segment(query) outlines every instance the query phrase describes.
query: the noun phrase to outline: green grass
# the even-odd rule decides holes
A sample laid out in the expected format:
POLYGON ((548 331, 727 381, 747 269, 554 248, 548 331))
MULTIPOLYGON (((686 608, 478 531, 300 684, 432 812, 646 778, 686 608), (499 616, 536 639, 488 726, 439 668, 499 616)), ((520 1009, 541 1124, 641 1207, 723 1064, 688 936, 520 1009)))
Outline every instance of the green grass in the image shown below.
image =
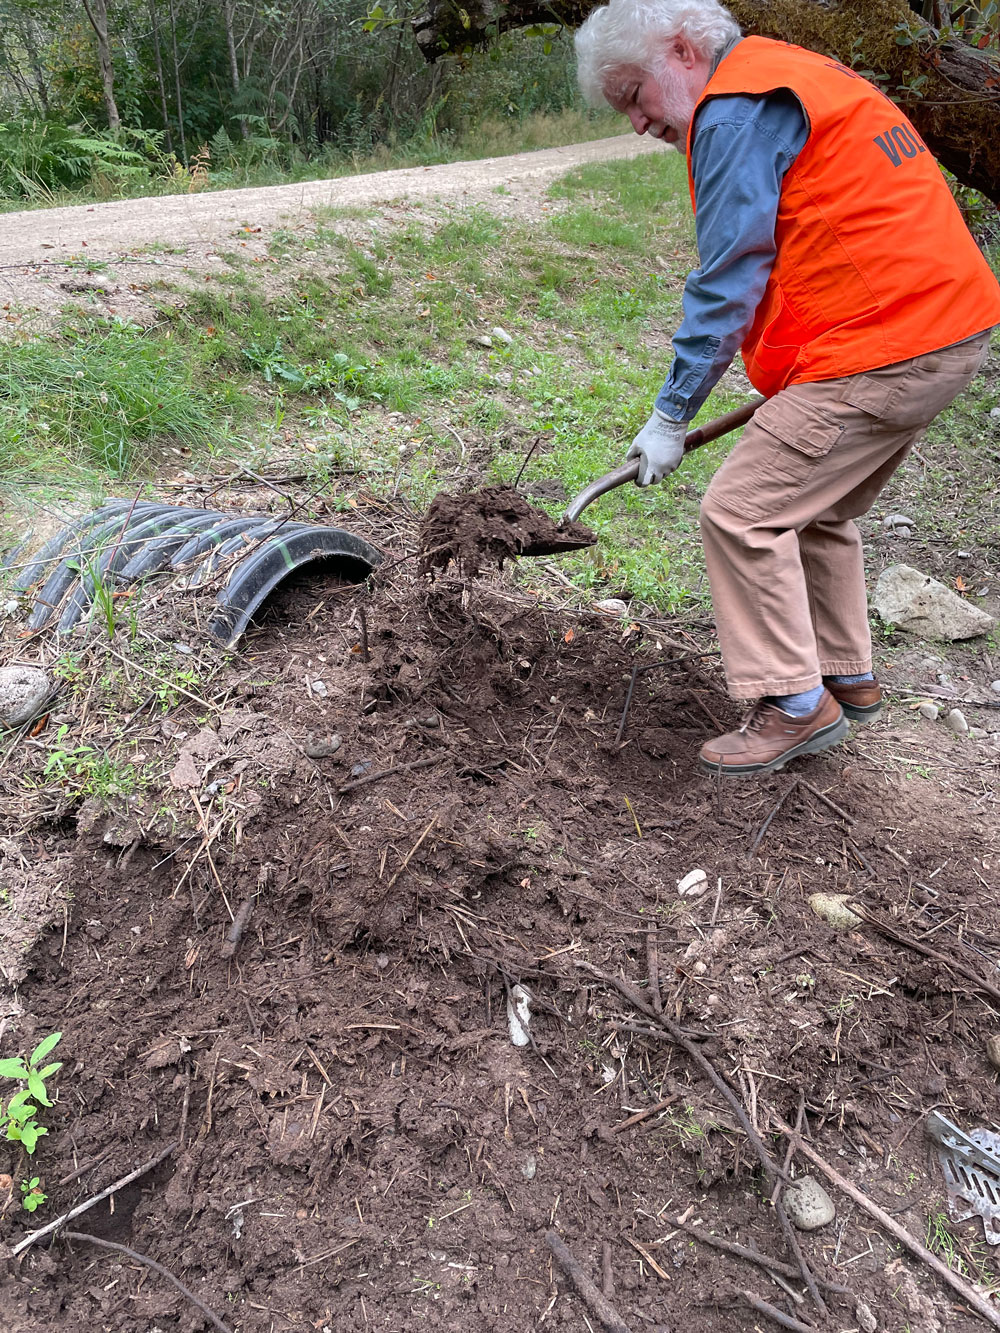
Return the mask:
MULTIPOLYGON (((150 478, 171 449, 192 450, 192 471, 207 451, 232 454, 258 469, 307 441, 299 461, 318 487, 337 479, 336 504, 349 507, 352 490, 407 499, 417 509, 467 476, 511 481, 534 439, 539 441, 522 479, 527 489, 556 481, 567 498, 619 462, 648 413, 670 363, 669 337, 679 321, 684 276, 697 260, 683 158, 667 152, 574 170, 549 191, 568 206, 530 224, 495 217, 487 207, 443 211, 393 230, 368 211, 322 212, 312 233, 275 231, 265 289, 254 266, 234 257, 228 275, 166 304, 155 332, 107 324, 69 325, 62 336, 11 344, 0 352, 0 386, 6 409, 0 433, 4 486, 25 478, 80 478, 95 492, 125 476, 150 478), (481 342, 499 324, 513 341, 481 342)), ((584 516, 600 537, 595 548, 560 559, 559 570, 579 589, 579 597, 624 595, 660 612, 703 611, 708 601, 697 523, 699 499, 732 440, 703 447, 667 483, 646 491, 624 487, 598 501, 584 516)), ((943 416, 931 433, 949 460, 928 470, 923 486, 928 503, 941 507, 956 490, 954 458, 971 474, 980 457, 988 404, 979 385, 943 416)), ((705 420, 736 406, 740 397, 722 382, 700 415, 705 420)), ((525 561, 517 577, 534 581, 541 567, 525 561)), ((565 500, 538 501, 557 516, 565 500)))

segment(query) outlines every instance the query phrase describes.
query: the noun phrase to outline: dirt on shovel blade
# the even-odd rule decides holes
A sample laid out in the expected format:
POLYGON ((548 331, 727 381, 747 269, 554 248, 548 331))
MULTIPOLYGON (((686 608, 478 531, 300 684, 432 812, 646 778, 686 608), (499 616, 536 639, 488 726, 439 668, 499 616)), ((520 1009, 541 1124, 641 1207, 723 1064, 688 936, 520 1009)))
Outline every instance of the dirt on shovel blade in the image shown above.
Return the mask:
POLYGON ((494 565, 502 568, 504 561, 522 555, 540 555, 584 548, 596 542, 596 535, 580 523, 558 524, 544 512, 531 506, 519 492, 508 486, 494 486, 471 492, 438 494, 430 504, 420 531, 421 569, 425 573, 444 569, 453 561, 466 576, 476 576, 482 568, 494 565))

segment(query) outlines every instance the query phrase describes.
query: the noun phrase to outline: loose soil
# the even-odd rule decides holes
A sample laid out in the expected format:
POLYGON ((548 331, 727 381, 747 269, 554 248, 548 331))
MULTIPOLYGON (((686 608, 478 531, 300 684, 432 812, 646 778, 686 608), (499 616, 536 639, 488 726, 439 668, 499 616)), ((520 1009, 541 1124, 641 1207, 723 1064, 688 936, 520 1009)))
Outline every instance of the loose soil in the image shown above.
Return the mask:
POLYGON ((447 568, 452 563, 466 576, 475 577, 483 567, 503 568, 505 562, 522 555, 544 555, 585 548, 596 543, 597 535, 580 523, 557 523, 544 511, 531 506, 515 487, 498 485, 459 493, 440 492, 430 504, 420 529, 421 570, 426 573, 447 568))
MULTIPOLYGON (((995 976, 997 835, 986 805, 935 784, 889 776, 858 739, 773 777, 720 787, 697 772, 697 745, 736 716, 703 643, 551 605, 495 574, 470 583, 447 574, 431 583, 394 559, 367 590, 315 578, 281 590, 243 647, 210 682, 213 703, 132 719, 150 785, 117 809, 50 790, 14 823, 15 785, 5 787, 5 863, 52 886, 50 923, 20 959, 5 999, 5 1054, 61 1030, 59 1097, 31 1167, 10 1146, 0 1164, 13 1179, 0 1224, 8 1246, 176 1143, 164 1162, 75 1221, 76 1230, 126 1245, 166 1266, 233 1331, 460 1328, 472 1333, 597 1327, 544 1246, 551 1227, 598 1282, 606 1262, 613 1302, 630 1328, 702 1332, 772 1326, 747 1308, 741 1290, 820 1325, 758 1270, 700 1245, 673 1224, 678 1216, 788 1259, 761 1174, 732 1112, 691 1061, 584 965, 631 980, 681 1024, 736 1092, 780 1159, 784 1145, 767 1132, 771 1111, 793 1122, 801 1104, 815 1148, 922 1240, 944 1201, 941 1177, 927 1150, 921 1120, 933 1106, 969 1129, 995 1116, 996 1078, 983 1053, 997 1020, 994 1003, 967 978, 995 976), (924 956, 869 925, 839 934, 815 916, 807 900, 816 891, 849 893, 895 932, 935 951, 924 956), (531 1045, 516 1048, 508 1035, 507 993, 518 981, 532 992, 531 1045), (32 1220, 19 1209, 19 1179, 39 1173, 50 1200, 32 1220), (676 882, 696 867, 708 876, 701 896, 679 897, 676 882), (226 932, 251 911, 236 947, 226 932)), ((158 1274, 123 1256, 61 1238, 6 1264, 0 1321, 12 1333, 207 1329, 206 1317, 158 1274)), ((859 1328, 858 1298, 885 1328, 968 1330, 979 1325, 842 1196, 835 1222, 801 1242, 817 1272, 855 1294, 832 1297, 831 1328, 859 1328)), ((167 600, 143 620, 165 638, 200 645, 192 607, 167 600)), ((962 1263, 982 1260, 979 1224, 956 1228, 962 1263)), ((358 515, 358 528, 377 541, 384 513, 358 515)), ((88 704, 66 704, 78 728, 88 704)))

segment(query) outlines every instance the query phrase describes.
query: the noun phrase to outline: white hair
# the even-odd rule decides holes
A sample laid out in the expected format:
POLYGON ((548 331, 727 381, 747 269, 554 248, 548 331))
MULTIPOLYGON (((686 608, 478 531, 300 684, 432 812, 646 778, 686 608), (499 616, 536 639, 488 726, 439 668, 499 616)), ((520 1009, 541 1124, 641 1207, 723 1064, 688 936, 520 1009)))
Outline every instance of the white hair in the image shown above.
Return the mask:
POLYGON ((699 56, 709 59, 729 41, 741 35, 740 28, 730 13, 716 0, 610 0, 590 14, 575 36, 578 82, 586 102, 595 106, 605 103, 608 80, 617 72, 632 67, 653 74, 659 65, 663 42, 677 36, 685 37, 699 56))

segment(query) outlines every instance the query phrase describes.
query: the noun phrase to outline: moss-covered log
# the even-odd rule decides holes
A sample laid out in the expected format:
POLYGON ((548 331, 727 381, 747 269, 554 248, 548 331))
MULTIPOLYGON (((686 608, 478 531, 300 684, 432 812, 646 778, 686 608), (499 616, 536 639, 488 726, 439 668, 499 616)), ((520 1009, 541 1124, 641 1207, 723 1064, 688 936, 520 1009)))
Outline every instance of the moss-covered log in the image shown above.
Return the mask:
MULTIPOLYGON (((782 39, 825 52, 876 77, 889 96, 905 110, 939 160, 960 180, 1000 206, 1000 59, 995 51, 982 50, 958 40, 944 41, 919 20, 906 0, 835 0, 827 5, 815 0, 729 0, 729 7, 746 32, 782 39), (912 44, 900 44, 901 24, 912 32, 912 44)), ((594 0, 428 0, 428 8, 413 22, 417 40, 428 61, 468 46, 485 44, 507 29, 557 22, 576 27, 594 6, 594 0)))

